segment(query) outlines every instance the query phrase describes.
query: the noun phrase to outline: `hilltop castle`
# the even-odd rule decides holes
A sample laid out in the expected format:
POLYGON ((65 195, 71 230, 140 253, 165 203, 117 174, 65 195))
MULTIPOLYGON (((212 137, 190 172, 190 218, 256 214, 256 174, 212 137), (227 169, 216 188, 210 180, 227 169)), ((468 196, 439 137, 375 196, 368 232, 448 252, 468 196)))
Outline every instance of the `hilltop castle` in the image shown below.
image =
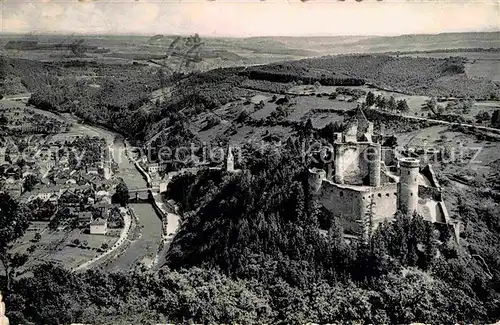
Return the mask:
POLYGON ((374 135, 373 123, 368 121, 362 110, 358 109, 357 115, 351 119, 343 133, 335 133, 333 145, 333 161, 324 164, 318 168, 309 168, 309 186, 312 193, 316 195, 322 205, 340 219, 345 235, 359 238, 374 230, 382 222, 392 220, 398 210, 409 214, 418 213, 426 220, 435 224, 439 230, 445 227, 451 227, 456 238, 458 238, 459 222, 450 218, 442 197, 442 191, 431 165, 421 167, 418 159, 412 158, 396 157, 395 147, 382 146, 383 137, 374 135))

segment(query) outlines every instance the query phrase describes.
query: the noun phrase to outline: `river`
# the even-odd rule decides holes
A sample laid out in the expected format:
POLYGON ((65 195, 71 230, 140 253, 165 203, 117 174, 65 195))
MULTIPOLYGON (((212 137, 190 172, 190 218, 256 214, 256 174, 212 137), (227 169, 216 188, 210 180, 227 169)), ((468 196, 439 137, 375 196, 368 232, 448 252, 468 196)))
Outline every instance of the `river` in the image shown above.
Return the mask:
MULTIPOLYGON (((162 223, 151 204, 129 204, 139 220, 139 226, 142 228, 140 238, 132 242, 125 252, 114 261, 107 266, 107 269, 114 271, 126 271, 131 269, 141 261, 147 265, 151 264, 160 247, 162 235, 162 223)), ((119 177, 122 177, 129 188, 140 187, 142 188, 147 187, 147 183, 131 161, 125 156, 124 151, 125 147, 122 139, 117 139, 114 143, 114 158, 119 167, 119 177)))

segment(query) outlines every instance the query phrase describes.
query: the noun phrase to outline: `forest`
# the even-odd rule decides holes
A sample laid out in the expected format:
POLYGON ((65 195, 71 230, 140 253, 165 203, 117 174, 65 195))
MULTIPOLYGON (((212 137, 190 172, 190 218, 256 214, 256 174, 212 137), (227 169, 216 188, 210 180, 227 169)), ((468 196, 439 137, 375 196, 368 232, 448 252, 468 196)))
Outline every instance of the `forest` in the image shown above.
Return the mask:
POLYGON ((386 55, 338 55, 304 59, 295 61, 271 64, 263 66, 250 67, 244 73, 251 78, 282 82, 287 82, 293 80, 301 80, 311 84, 317 81, 324 85, 352 86, 356 85, 369 84, 385 89, 395 90, 409 94, 439 96, 473 97, 486 99, 493 95, 499 95, 499 88, 485 80, 467 78, 465 74, 464 58, 452 57, 444 59, 424 58, 397 57, 386 55))

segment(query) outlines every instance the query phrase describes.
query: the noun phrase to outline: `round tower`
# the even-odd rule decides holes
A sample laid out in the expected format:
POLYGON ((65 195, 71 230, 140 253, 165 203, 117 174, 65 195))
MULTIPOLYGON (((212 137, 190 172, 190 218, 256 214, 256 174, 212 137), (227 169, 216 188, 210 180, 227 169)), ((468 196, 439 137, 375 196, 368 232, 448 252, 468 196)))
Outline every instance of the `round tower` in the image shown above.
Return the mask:
POLYGON ((309 170, 308 180, 311 193, 316 193, 320 190, 323 180, 326 179, 326 173, 324 170, 320 169, 312 169, 314 170, 309 170))
POLYGON ((379 143, 375 143, 368 149, 370 150, 368 159, 369 175, 369 185, 375 187, 379 187, 381 183, 381 146, 379 143))
POLYGON ((400 161, 400 180, 398 186, 398 207, 401 211, 405 212, 410 213, 417 211, 418 201, 418 180, 420 161, 414 158, 402 158, 400 161))
POLYGON ((342 184, 344 183, 344 179, 343 168, 344 170, 342 152, 343 144, 339 143, 335 143, 334 146, 334 182, 338 184, 342 184))

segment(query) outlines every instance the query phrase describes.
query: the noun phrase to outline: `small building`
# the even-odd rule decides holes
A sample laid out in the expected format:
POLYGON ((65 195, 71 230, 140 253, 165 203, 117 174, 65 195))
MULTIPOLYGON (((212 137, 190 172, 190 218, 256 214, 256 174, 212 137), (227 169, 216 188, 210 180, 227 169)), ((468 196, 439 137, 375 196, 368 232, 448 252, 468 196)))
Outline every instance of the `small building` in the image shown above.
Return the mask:
POLYGON ((59 196, 56 194, 52 194, 49 199, 49 201, 53 204, 57 204, 58 202, 59 196))
POLYGON ((107 220, 105 219, 98 218, 90 222, 90 234, 92 234, 105 235, 107 231, 107 220))
POLYGON ((158 173, 159 169, 159 164, 157 163, 152 163, 148 165, 148 173, 158 173))
POLYGON ((10 196, 14 198, 18 198, 21 196, 23 188, 21 183, 19 182, 15 182, 17 183, 6 183, 4 187, 4 189, 10 196))
POLYGON ((107 217, 112 206, 112 205, 105 202, 98 202, 100 203, 96 203, 92 206, 96 209, 100 211, 99 212, 100 218, 107 218, 107 217))
POLYGON ((0 147, 0 164, 2 164, 6 163, 6 148, 4 147, 0 147))
POLYGON ((101 202, 109 204, 111 204, 111 194, 107 191, 102 190, 100 191, 95 192, 95 198, 94 202, 101 202))
POLYGON ((93 167, 88 167, 87 170, 87 174, 92 174, 96 175, 100 174, 98 172, 98 168, 96 167, 91 166, 93 167))
POLYGON ((78 215, 78 221, 80 225, 86 225, 90 224, 93 220, 93 218, 92 213, 88 211, 83 211, 85 212, 79 212, 78 215))

